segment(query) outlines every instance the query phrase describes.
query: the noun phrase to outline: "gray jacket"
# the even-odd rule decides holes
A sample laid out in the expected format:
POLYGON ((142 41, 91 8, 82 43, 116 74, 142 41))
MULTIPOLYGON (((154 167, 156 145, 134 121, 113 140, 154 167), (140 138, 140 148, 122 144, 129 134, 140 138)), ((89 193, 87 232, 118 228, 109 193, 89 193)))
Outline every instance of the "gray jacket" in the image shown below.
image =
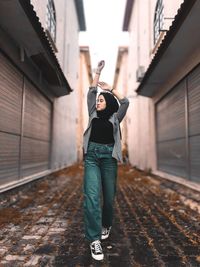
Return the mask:
MULTIPOLYGON (((129 105, 129 101, 125 96, 123 99, 119 100, 120 106, 117 112, 112 115, 109 119, 113 126, 113 136, 115 141, 112 156, 119 161, 123 161, 122 157, 121 144, 121 138, 120 129, 119 125, 126 113, 129 105)), ((88 145, 91 132, 91 125, 92 119, 97 118, 96 105, 96 103, 97 87, 90 87, 88 93, 87 97, 87 101, 89 117, 89 122, 86 131, 84 132, 83 141, 83 153, 86 154, 87 152, 88 145)))

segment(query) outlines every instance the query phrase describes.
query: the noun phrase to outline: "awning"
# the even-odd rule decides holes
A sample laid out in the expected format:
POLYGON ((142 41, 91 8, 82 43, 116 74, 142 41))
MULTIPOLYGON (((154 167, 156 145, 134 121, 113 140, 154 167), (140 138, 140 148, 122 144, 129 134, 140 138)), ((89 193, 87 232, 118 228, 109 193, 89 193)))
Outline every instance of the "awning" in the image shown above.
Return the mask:
POLYGON ((199 29, 200 21, 200 0, 185 0, 181 6, 170 28, 162 42, 159 48, 147 70, 136 92, 140 95, 149 97, 153 97, 157 93, 161 87, 173 74, 187 59, 195 50, 199 49, 200 41, 200 33, 199 29))
POLYGON ((78 18, 79 26, 80 31, 84 31, 86 30, 86 26, 84 13, 83 0, 75 0, 75 4, 78 18))
POLYGON ((49 41, 41 24, 29 0, 16 0, 12 1, 0 1, 0 25, 3 29, 13 40, 19 47, 23 47, 25 51, 27 56, 32 59, 37 66, 48 83, 50 91, 56 96, 60 96, 68 94, 72 91, 66 78, 62 70, 49 41))

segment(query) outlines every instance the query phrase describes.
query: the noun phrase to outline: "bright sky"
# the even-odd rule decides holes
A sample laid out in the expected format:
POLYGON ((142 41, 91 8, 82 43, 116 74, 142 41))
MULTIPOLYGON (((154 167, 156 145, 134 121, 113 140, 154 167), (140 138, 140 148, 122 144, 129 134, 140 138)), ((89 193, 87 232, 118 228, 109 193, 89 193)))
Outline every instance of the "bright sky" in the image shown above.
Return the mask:
POLYGON ((113 83, 115 66, 116 66, 116 61, 118 49, 119 46, 128 45, 128 33, 122 32, 123 21, 124 15, 125 10, 126 0, 83 0, 84 6, 87 32, 80 32, 80 45, 89 45, 91 60, 93 71, 100 60, 104 59, 106 64, 101 76, 101 80, 107 82, 111 84, 113 83))

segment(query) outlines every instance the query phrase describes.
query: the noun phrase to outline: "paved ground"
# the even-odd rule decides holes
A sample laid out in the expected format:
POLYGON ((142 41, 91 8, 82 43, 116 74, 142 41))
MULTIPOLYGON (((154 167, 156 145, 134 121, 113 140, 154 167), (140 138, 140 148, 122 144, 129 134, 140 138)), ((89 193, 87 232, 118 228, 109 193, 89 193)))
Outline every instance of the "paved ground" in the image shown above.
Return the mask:
POLYGON ((115 206, 116 214, 113 229, 109 240, 103 242, 105 261, 97 262, 91 259, 88 244, 84 239, 83 230, 82 197, 82 181, 83 169, 81 165, 76 165, 40 180, 1 195, 0 200, 1 207, 0 212, 0 266, 16 267, 21 266, 61 266, 78 267, 83 266, 144 267, 159 267, 200 266, 200 194, 183 186, 155 177, 133 169, 129 166, 120 166, 119 171, 118 192, 115 206))

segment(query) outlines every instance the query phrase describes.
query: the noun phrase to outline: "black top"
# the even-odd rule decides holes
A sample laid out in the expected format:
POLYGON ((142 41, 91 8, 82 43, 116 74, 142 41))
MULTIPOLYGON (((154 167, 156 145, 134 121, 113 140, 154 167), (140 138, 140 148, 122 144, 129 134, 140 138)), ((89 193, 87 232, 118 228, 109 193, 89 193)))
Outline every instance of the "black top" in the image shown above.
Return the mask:
POLYGON ((113 132, 113 126, 111 122, 106 119, 100 118, 94 118, 92 121, 92 126, 90 138, 89 140, 93 142, 94 142, 102 144, 112 144, 114 143, 113 132))

